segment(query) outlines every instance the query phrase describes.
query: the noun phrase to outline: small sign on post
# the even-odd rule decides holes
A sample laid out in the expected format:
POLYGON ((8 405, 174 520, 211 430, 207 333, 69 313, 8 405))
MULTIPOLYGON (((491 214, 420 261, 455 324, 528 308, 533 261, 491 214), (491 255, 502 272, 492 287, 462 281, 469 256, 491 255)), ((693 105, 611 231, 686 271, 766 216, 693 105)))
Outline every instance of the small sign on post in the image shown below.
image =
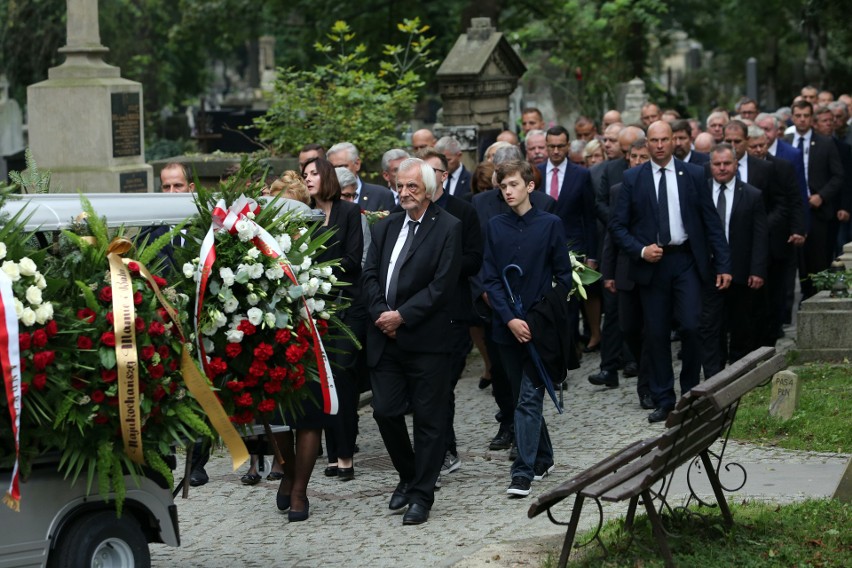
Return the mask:
POLYGON ((771 398, 769 412, 771 416, 777 417, 785 421, 791 419, 798 405, 800 390, 800 383, 799 378, 794 372, 787 370, 783 370, 773 375, 771 398))

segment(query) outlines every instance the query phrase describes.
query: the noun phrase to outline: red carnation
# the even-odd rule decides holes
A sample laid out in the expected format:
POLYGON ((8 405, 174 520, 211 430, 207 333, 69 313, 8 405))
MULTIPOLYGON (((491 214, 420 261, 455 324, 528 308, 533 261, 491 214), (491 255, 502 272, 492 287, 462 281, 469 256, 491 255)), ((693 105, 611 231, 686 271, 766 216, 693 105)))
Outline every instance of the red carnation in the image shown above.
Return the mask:
POLYGON ((166 396, 166 392, 162 385, 158 385, 153 392, 152 397, 155 402, 159 402, 163 398, 166 396))
POLYGON ((273 346, 262 342, 253 351, 255 358, 261 361, 265 361, 269 359, 273 354, 273 346))
POLYGON ((247 336, 253 335, 256 331, 256 326, 250 323, 247 319, 244 319, 238 324, 237 329, 243 332, 247 336))
POLYGON ((165 322, 169 322, 170 318, 168 311, 164 308, 161 307, 156 310, 161 319, 165 322))
POLYGON ((149 326, 148 330, 148 334, 152 336, 162 336, 165 332, 165 328, 163 324, 157 321, 152 321, 149 326))
POLYGON ((21 350, 24 351, 30 349, 31 345, 31 336, 28 332, 24 332, 19 334, 19 345, 21 350))
POLYGON ((33 387, 40 391, 44 389, 46 385, 47 376, 43 373, 40 373, 33 376, 32 383, 33 387))
POLYGON ((140 267, 138 263, 133 261, 132 261, 127 264, 127 267, 131 273, 138 274, 140 271, 140 267))
POLYGON ((290 363, 295 363, 301 359, 303 353, 297 344, 289 346, 286 350, 285 354, 286 360, 290 363))
POLYGON ((268 370, 269 376, 275 381, 283 381, 287 376, 287 372, 286 368, 280 367, 273 367, 268 370))
POLYGON ((250 393, 244 393, 234 399, 235 405, 241 407, 248 407, 253 405, 253 400, 250 393))
POLYGON ((267 370, 267 366, 265 362, 261 360, 254 360, 249 368, 248 375, 256 377, 261 377, 265 375, 267 370))
POLYGON ((254 421, 254 416, 251 410, 245 410, 235 414, 234 416, 229 417, 230 421, 231 421, 237 424, 248 424, 254 421))
POLYGON ((105 318, 110 325, 114 325, 114 315, 112 311, 108 311, 105 317, 105 318))
POLYGON ((275 408, 275 401, 267 399, 262 401, 257 407, 259 412, 266 413, 273 412, 275 408))
POLYGON ((50 320, 45 327, 46 332, 49 337, 55 336, 58 332, 58 328, 55 320, 50 320))
POLYGON ((171 372, 176 371, 179 365, 177 359, 172 359, 168 361, 168 367, 171 372))
POLYGON ((163 377, 165 373, 165 367, 161 364, 154 365, 150 365, 146 368, 151 378, 155 379, 159 379, 163 377))
POLYGON ((160 355, 161 359, 165 359, 169 357, 171 353, 170 348, 166 345, 160 345, 157 349, 158 354, 160 355))
POLYGON ((55 353, 52 351, 44 351, 34 354, 33 359, 33 363, 34 367, 38 370, 43 370, 49 365, 53 363, 55 359, 55 353))
POLYGON ((100 342, 104 345, 110 347, 114 347, 116 344, 114 331, 107 331, 102 334, 100 338, 100 342))
POLYGON ((101 371, 101 379, 106 383, 111 383, 117 380, 117 369, 105 369, 101 371))
POLYGON ((155 348, 151 345, 147 345, 142 347, 140 357, 141 355, 141 359, 146 361, 151 359, 156 352, 155 348))
POLYGON ((241 391, 245 388, 245 384, 241 381, 229 381, 224 385, 231 391, 236 393, 241 391))
POLYGON ((78 336, 77 341, 77 347, 82 350, 88 350, 93 348, 93 342, 91 338, 87 336, 78 336))
POLYGON ((77 317, 78 319, 87 321, 89 323, 94 323, 96 317, 96 313, 92 310, 88 308, 84 308, 77 311, 77 317))
POLYGON ((137 333, 141 333, 145 331, 146 327, 146 324, 144 320, 140 317, 136 317, 135 320, 135 329, 137 333))
POLYGON ((142 293, 140 291, 136 291, 133 296, 133 301, 135 305, 139 305, 142 303, 143 299, 142 293))
POLYGON ((228 343, 225 349, 226 355, 231 358, 237 357, 241 353, 242 349, 241 345, 238 343, 228 343))
POLYGON ((289 342, 291 338, 291 332, 287 329, 279 329, 276 333, 275 337, 275 341, 280 344, 285 344, 289 342))
POLYGON ((112 288, 108 286, 101 288, 98 294, 99 299, 104 302, 111 302, 113 295, 112 288))
POLYGON ((106 424, 109 422, 109 418, 105 415, 100 413, 95 416, 94 421, 97 424, 102 424, 100 425, 106 424))
POLYGON ((167 281, 163 278, 159 276, 155 275, 153 275, 153 279, 157 286, 161 288, 167 286, 167 281))
POLYGON ((282 386, 280 381, 268 381, 263 385, 264 390, 269 394, 273 394, 278 392, 281 390, 282 386))
POLYGON ((227 371, 228 365, 219 357, 213 357, 208 364, 209 367, 214 377, 227 371))
POLYGON ((297 334, 301 339, 301 337, 310 336, 310 332, 303 321, 300 321, 300 322, 297 327, 297 334))
POLYGON ((38 348, 42 348, 46 345, 48 341, 48 337, 46 331, 43 329, 38 329, 33 332, 32 337, 32 344, 38 348))
POLYGON ((103 391, 99 390, 96 390, 91 393, 91 398, 94 403, 99 404, 104 401, 106 397, 103 391))

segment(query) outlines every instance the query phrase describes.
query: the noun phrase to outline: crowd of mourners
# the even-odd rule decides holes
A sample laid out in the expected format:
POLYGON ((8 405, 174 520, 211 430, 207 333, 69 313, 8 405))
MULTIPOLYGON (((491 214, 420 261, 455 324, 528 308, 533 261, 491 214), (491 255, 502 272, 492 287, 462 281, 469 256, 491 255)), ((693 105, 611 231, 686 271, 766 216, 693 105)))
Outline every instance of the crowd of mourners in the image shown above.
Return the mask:
MULTIPOLYGON (((733 109, 715 108, 703 123, 650 102, 643 105, 639 122, 626 124, 617 110, 575 120, 572 130, 551 122, 536 108, 523 109, 520 132, 503 131, 481 153, 481 161, 471 170, 464 165, 460 141, 423 129, 412 134, 411 147, 388 149, 381 158, 381 185, 361 180, 362 160, 354 144, 305 145, 299 155, 300 172, 289 171, 267 188, 324 213, 324 230, 335 231, 320 260, 342 259, 336 277, 350 284, 340 298, 349 304, 341 316, 364 347, 358 351, 341 338, 330 352, 340 401, 335 417, 307 407, 302 415, 281 417, 292 431, 277 435, 286 463, 274 465, 266 478, 280 481, 276 504, 294 522, 309 518, 308 483, 319 454, 329 460, 323 474, 345 482, 354 478, 359 394, 371 388, 373 415, 400 480, 389 501, 390 510, 405 509, 403 524, 426 523, 441 479, 461 467, 454 429, 454 389, 474 345, 483 358, 485 370, 478 388, 493 390, 497 433, 487 444, 491 451, 509 450, 511 462, 508 496, 521 497, 554 468, 554 455, 543 414, 545 374, 558 384, 585 354, 600 352, 600 370, 587 378, 594 385, 616 389, 621 377, 636 377, 636 403, 649 411, 648 422, 664 422, 676 404, 673 352, 681 359, 680 394, 759 346, 776 344, 797 307, 797 283, 803 300, 817 292, 809 275, 825 271, 849 237, 852 206, 852 98, 807 86, 790 105, 770 112, 744 96, 733 109), (581 297, 574 293, 570 252, 603 277, 581 297), (405 421, 412 414, 413 440, 405 421)), ((163 169, 165 191, 193 190, 180 163, 163 169)), ((190 477, 194 486, 207 483, 203 450, 190 477)), ((259 483, 263 461, 254 459, 243 483, 259 483)))

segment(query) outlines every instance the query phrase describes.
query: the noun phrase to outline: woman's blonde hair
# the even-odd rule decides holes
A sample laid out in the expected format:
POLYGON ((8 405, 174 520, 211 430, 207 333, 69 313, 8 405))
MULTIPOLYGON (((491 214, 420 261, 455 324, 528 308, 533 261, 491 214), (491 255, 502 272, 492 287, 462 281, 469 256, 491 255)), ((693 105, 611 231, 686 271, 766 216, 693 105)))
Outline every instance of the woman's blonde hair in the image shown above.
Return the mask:
POLYGON ((306 186, 301 176, 298 172, 291 170, 287 170, 270 185, 270 194, 273 196, 283 192, 283 197, 300 201, 306 204, 310 204, 310 197, 306 186))

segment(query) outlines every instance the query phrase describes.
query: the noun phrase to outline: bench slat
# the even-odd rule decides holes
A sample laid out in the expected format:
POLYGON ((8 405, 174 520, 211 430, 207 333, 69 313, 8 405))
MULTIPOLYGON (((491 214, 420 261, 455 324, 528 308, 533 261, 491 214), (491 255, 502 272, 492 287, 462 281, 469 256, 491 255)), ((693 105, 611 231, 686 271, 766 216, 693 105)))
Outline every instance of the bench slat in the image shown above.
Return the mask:
POLYGON ((726 386, 734 381, 740 376, 754 368, 760 363, 769 359, 775 355, 775 347, 761 347, 733 363, 715 375, 693 387, 692 392, 698 395, 703 396, 716 391, 726 386))
POLYGON ((709 397, 715 408, 719 409, 727 407, 737 401, 743 396, 778 372, 786 367, 785 356, 779 353, 763 364, 742 376, 740 379, 732 383, 709 397))

